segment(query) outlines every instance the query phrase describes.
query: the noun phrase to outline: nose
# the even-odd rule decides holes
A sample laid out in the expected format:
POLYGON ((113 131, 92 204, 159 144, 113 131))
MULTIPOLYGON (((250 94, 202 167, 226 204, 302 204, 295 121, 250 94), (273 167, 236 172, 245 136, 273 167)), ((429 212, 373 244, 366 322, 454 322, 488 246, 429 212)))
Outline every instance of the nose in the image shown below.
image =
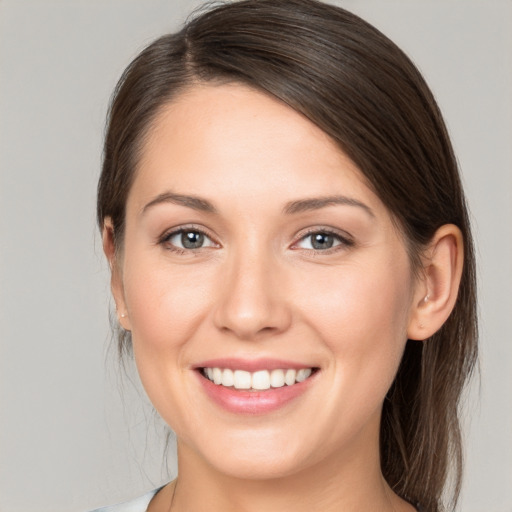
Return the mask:
POLYGON ((244 340, 255 340, 286 331, 290 327, 292 316, 284 275, 270 256, 265 258, 262 254, 240 254, 233 257, 227 264, 221 278, 221 293, 215 309, 214 320, 217 328, 225 332, 229 332, 244 340))

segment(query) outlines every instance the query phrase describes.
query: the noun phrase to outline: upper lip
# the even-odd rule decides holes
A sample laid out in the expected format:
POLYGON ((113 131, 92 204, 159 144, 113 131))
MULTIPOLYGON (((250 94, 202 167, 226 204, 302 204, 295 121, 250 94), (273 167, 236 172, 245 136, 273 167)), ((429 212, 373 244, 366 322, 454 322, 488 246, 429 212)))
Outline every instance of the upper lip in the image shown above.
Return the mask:
POLYGON ((294 361, 270 358, 249 359, 235 358, 217 358, 203 361, 193 366, 194 369, 207 368, 217 368, 237 370, 244 370, 250 372, 255 372, 260 370, 291 369, 301 369, 314 368, 315 366, 310 364, 306 364, 294 361))

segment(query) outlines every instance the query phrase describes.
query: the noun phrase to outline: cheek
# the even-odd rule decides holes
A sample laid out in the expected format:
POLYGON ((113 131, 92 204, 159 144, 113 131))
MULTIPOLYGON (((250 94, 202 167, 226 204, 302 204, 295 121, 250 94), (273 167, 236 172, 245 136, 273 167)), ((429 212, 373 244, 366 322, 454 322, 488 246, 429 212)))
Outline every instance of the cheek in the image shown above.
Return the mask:
POLYGON ((134 257, 125 266, 124 286, 127 309, 129 313, 134 344, 146 345, 154 351, 173 350, 179 344, 187 339, 201 321, 211 299, 212 279, 204 269, 198 268, 194 271, 169 265, 153 264, 154 258, 134 257))
POLYGON ((167 423, 177 432, 181 431, 180 426, 186 425, 189 420, 188 403, 183 403, 184 397, 191 396, 184 387, 188 385, 185 376, 188 345, 210 308, 213 281, 212 276, 205 275, 205 271, 191 271, 191 266, 186 270, 163 264, 161 259, 155 263, 155 257, 132 251, 124 266, 124 287, 125 299, 130 319, 135 362, 143 385, 151 401, 167 423))
POLYGON ((335 446, 341 436, 351 436, 355 432, 359 432, 363 425, 378 425, 383 402, 398 370, 407 338, 407 323, 411 291, 411 282, 407 263, 402 267, 389 262, 389 273, 376 270, 372 272, 372 267, 366 265, 346 267, 334 275, 318 276, 309 283, 314 285, 318 293, 299 293, 307 298, 302 307, 307 323, 320 337, 321 342, 328 350, 331 356, 325 374, 331 392, 322 394, 321 398, 325 411, 329 411, 331 429, 325 439, 325 446, 335 446))
POLYGON ((308 323, 320 334, 323 342, 333 354, 333 362, 336 366, 336 378, 355 382, 368 383, 369 387, 378 385, 387 389, 395 376, 407 339, 407 328, 412 292, 412 281, 407 260, 394 262, 390 259, 385 265, 355 265, 337 270, 324 276, 318 275, 309 284, 315 287, 316 293, 302 291, 296 295, 304 297, 303 310, 308 323))

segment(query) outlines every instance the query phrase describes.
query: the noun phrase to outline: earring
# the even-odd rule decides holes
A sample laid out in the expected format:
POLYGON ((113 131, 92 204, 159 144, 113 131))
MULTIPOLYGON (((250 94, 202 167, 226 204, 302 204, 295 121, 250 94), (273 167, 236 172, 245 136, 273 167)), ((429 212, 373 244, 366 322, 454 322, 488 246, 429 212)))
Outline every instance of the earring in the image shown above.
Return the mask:
POLYGON ((429 294, 428 294, 424 297, 423 302, 426 303, 429 301, 429 294))
POLYGON ((124 313, 120 315, 122 317, 120 318, 125 318, 127 315, 124 313))

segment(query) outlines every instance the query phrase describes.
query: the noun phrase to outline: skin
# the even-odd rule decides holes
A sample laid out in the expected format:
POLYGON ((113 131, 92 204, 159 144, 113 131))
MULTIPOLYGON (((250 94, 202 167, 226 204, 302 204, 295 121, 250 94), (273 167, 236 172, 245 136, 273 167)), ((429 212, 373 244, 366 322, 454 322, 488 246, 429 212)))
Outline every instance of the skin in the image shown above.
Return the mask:
MULTIPOLYGON (((178 435, 179 479, 172 510, 302 511, 412 511, 412 507, 393 493, 382 478, 379 459, 379 428, 382 404, 398 368, 407 338, 424 339, 438 330, 453 307, 462 265, 462 240, 455 226, 443 226, 424 253, 425 269, 415 278, 402 238, 381 200, 367 185, 360 171, 318 127, 275 99, 241 85, 196 85, 160 111, 150 131, 127 202, 124 247, 115 252, 111 222, 105 219, 104 249, 112 265, 112 287, 122 326, 132 332, 135 359, 143 385, 158 412, 178 435), (224 357, 286 359, 319 369, 304 393, 274 412, 257 415, 237 415, 221 408, 205 395, 194 367, 201 361, 224 357), (292 202, 335 196, 349 199, 349 204, 328 204, 289 213, 292 202), (207 234, 203 248, 180 249, 179 228, 207 234), (188 195, 208 202, 216 212, 201 210, 175 200, 162 200, 162 194, 188 195), (314 250, 310 234, 333 232, 333 248, 314 250)), ((174 490, 171 483, 153 499, 149 511, 167 510, 174 490)))

